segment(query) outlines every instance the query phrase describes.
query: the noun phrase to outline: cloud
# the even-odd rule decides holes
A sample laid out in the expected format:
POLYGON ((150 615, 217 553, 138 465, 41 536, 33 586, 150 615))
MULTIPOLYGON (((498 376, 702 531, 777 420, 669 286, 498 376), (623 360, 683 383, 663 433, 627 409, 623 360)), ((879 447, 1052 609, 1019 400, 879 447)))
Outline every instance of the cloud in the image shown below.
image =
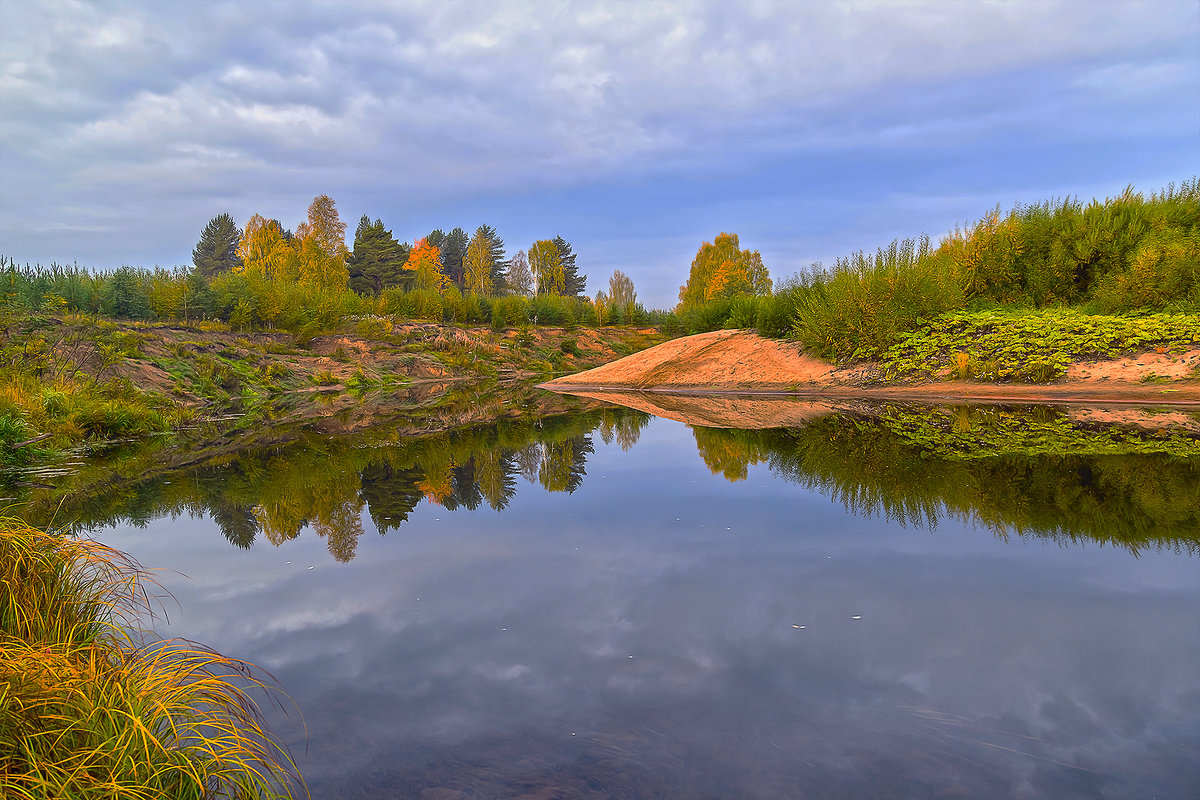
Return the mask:
MULTIPOLYGON (((277 217, 321 191, 348 198, 390 198, 382 213, 408 214, 478 198, 533 191, 587 190, 595 185, 756 169, 774 159, 805 160, 832 154, 956 146, 1003 132, 1017 135, 1055 129, 1075 110, 1096 128, 1120 118, 1130 135, 1147 136, 1180 118, 1162 110, 1200 84, 1190 43, 1199 28, 1191 5, 1063 2, 961 3, 572 3, 295 4, 226 2, 181 7, 133 1, 87 4, 63 0, 41 4, 1 3, 0 26, 13 35, 0 56, 0 132, 8 151, 0 165, 20 201, 0 200, 5 240, 36 251, 51 243, 35 235, 31 217, 61 217, 71 207, 110 206, 115 196, 177 216, 158 219, 142 253, 187 251, 199 225, 223 203, 243 219, 258 209, 277 217), (193 197, 160 204, 160 194, 193 197), (1037 102, 1053 98, 1059 116, 1037 102), (286 209, 251 207, 265 199, 286 209), (1143 113, 1120 115, 1131 103, 1143 113)), ((131 229, 115 223, 111 237, 55 240, 87 255, 129 246, 131 229)))

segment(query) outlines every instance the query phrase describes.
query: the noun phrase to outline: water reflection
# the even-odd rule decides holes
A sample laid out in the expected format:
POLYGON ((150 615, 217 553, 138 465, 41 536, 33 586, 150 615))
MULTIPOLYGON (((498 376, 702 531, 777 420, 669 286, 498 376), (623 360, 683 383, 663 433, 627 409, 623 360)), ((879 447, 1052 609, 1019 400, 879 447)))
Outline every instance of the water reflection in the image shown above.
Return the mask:
MULTIPOLYGON (((1111 418, 1098 411, 1041 407, 922 407, 880 404, 849 409, 800 410, 805 423, 793 427, 743 430, 692 425, 697 452, 712 473, 739 482, 759 463, 784 479, 835 498, 851 512, 933 529, 947 517, 970 522, 1003 535, 1047 537, 1064 542, 1089 540, 1120 546, 1136 553, 1149 546, 1196 551, 1200 527, 1200 432, 1172 417, 1172 425, 1151 424, 1162 416, 1111 418)), ((521 478, 550 492, 574 493, 585 479, 594 436, 630 451, 651 416, 633 408, 611 408, 592 412, 516 420, 394 442, 311 436, 289 445, 225 455, 183 470, 103 490, 44 492, 28 506, 29 517, 51 514, 89 529, 127 519, 139 525, 161 515, 210 514, 230 544, 247 549, 260 538, 278 546, 309 529, 324 539, 338 562, 355 558, 364 508, 380 535, 399 529, 423 500, 450 511, 488 506, 500 512, 511 504, 521 478)))
POLYGON ((157 568, 178 600, 168 629, 270 669, 303 712, 305 724, 277 718, 317 798, 622 797, 1181 797, 1200 781, 1200 626, 1200 559, 1145 545, 1195 541, 1184 506, 1196 491, 1188 442, 1054 409, 908 409, 879 406, 811 416, 788 430, 735 431, 685 426, 618 409, 526 420, 413 439, 314 439, 196 465, 93 496, 95 519, 139 521, 102 528, 97 535, 157 568), (1131 512, 1104 504, 1138 494, 1145 535, 1138 560, 1112 547, 1059 547, 1032 536, 1004 541, 963 520, 1033 520, 1063 538, 1061 514, 1091 542, 1131 512), (1084 453, 1116 439, 1130 452, 1123 456, 1084 453), (917 534, 896 521, 938 525, 938 536, 917 534), (217 532, 229 538, 256 546, 235 551, 217 532))

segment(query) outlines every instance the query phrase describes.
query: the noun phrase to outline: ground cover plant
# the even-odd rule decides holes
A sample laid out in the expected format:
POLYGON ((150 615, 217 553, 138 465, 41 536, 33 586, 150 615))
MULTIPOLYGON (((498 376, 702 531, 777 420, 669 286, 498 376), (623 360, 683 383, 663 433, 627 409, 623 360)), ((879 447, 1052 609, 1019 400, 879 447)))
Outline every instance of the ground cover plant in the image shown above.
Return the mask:
POLYGON ((62 537, 8 518, 0 520, 0 793, 6 798, 275 798, 306 794, 288 756, 271 740, 260 721, 252 693, 265 687, 245 664, 190 644, 160 641, 136 627, 149 610, 146 576, 123 555, 95 542, 62 537))
POLYGON ((886 379, 926 379, 942 375, 958 378, 994 381, 1047 382, 1063 376, 1072 362, 1093 359, 1106 359, 1154 349, 1170 353, 1200 347, 1200 315, 1178 313, 1131 316, 1096 315, 1069 308, 1055 308, 1030 311, 1009 309, 980 312, 954 312, 938 317, 902 337, 878 357, 886 379))

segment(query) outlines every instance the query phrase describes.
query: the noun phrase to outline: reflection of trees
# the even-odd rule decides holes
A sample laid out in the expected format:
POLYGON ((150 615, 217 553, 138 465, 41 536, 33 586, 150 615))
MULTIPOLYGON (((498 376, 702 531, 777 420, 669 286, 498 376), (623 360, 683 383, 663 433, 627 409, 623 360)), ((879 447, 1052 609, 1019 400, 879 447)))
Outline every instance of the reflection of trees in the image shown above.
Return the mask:
MULTIPOLYGON (((883 407, 866 414, 823 417, 798 430, 746 431, 694 428, 698 451, 710 469, 735 481, 745 478, 749 465, 765 462, 776 475, 831 496, 856 513, 879 514, 904 523, 931 526, 947 516, 967 519, 993 529, 1060 539, 1111 542, 1135 551, 1148 545, 1200 549, 1200 443, 1179 432, 1141 432, 1093 423, 1081 426, 1054 409, 918 409, 883 407), (1125 451, 1126 455, 1088 455, 1097 452, 1125 451)), ((162 514, 209 514, 232 545, 249 548, 259 532, 276 546, 296 537, 306 526, 325 539, 335 559, 353 558, 366 509, 380 533, 401 527, 425 497, 448 508, 508 507, 515 495, 518 475, 551 491, 573 492, 583 482, 594 430, 609 441, 632 446, 649 418, 640 412, 614 410, 531 420, 519 418, 488 426, 366 446, 350 438, 311 437, 283 447, 224 456, 186 470, 90 496, 56 514, 76 519, 86 529, 125 520, 137 525, 162 514)), ((137 475, 146 464, 134 463, 125 468, 137 475)))
MULTIPOLYGON (((123 518, 139 524, 165 513, 209 514, 224 536, 237 547, 249 548, 259 534, 276 547, 299 536, 305 528, 324 538, 331 554, 341 562, 352 559, 363 531, 362 512, 366 510, 380 533, 400 528, 423 499, 450 509, 478 509, 485 501, 497 511, 506 508, 515 496, 518 475, 524 474, 552 491, 574 492, 585 478, 586 457, 594 451, 589 434, 601 422, 600 414, 596 412, 536 420, 518 419, 472 429, 463 429, 365 448, 352 439, 312 436, 286 446, 227 455, 173 475, 171 481, 147 482, 140 490, 95 497, 75 510, 82 526, 102 526, 123 518)), ((624 411, 609 415, 613 431, 623 431, 630 442, 645 425, 642 413, 630 426, 622 422, 624 411)))
POLYGON ((225 538, 233 545, 242 549, 249 549, 254 542, 258 529, 252 508, 226 503, 222 503, 214 506, 211 510, 212 517, 225 538))
POLYGON ((507 507, 516 491, 516 483, 517 466, 513 452, 494 449, 487 449, 475 455, 476 477, 480 492, 492 509, 500 511, 507 507))
POLYGON ((1075 428, 1061 412, 1043 409, 978 413, 965 425, 962 413, 892 409, 874 416, 828 416, 799 429, 754 431, 695 429, 698 446, 707 465, 733 480, 743 478, 746 465, 766 460, 772 473, 829 495, 855 513, 881 516, 906 524, 934 527, 944 516, 964 519, 1003 533, 1009 531, 1068 541, 1097 541, 1123 546, 1135 552, 1148 545, 1200 549, 1200 458, 1154 452, 1113 455, 1068 454, 1088 449, 1187 447, 1187 442, 1165 441, 1160 434, 1107 427, 1075 428))
POLYGON ((749 466, 766 459, 766 452, 761 445, 754 431, 745 431, 699 427, 693 427, 693 431, 700 456, 714 475, 720 474, 730 481, 738 481, 747 479, 749 466))
POLYGON ((540 443, 533 442, 517 450, 515 457, 515 461, 518 473, 524 477, 529 483, 533 484, 537 483, 542 457, 542 447, 540 443))
POLYGON ((610 444, 615 440, 623 451, 629 451, 638 441, 642 432, 653 416, 644 412, 619 409, 609 409, 601 412, 601 419, 598 429, 604 444, 610 444))
POLYGON ((425 496, 420 486, 423 475, 420 469, 410 466, 401 466, 385 461, 379 461, 366 465, 361 474, 361 498, 367 505, 374 524, 381 534, 399 527, 425 496))
POLYGON ((570 438, 564 441, 547 443, 544 447, 539 472, 539 482, 547 491, 572 493, 581 485, 586 473, 585 467, 587 455, 595 451, 589 436, 584 435, 570 438))

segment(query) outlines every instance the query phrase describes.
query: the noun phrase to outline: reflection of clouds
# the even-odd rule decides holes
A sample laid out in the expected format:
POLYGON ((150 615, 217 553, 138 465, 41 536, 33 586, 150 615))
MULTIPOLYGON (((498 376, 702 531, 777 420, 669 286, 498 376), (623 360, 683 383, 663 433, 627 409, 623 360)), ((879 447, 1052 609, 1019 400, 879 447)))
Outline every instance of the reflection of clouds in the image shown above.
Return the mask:
MULTIPOLYGON (((1197 776, 1200 632, 1194 623, 1200 563, 1163 552, 1136 559, 1112 549, 1001 542, 951 523, 934 534, 837 514, 829 501, 756 470, 738 485, 708 476, 684 427, 655 421, 628 457, 615 441, 589 461, 589 480, 571 497, 526 488, 503 514, 418 508, 401 535, 364 536, 354 563, 331 565, 320 540, 306 534, 284 547, 234 551, 214 531, 195 528, 189 553, 198 587, 185 595, 177 630, 271 669, 304 713, 311 741, 290 734, 317 796, 353 796, 354 787, 369 785, 411 796, 433 786, 490 796, 511 794, 514 781, 559 789, 559 796, 587 796, 588 782, 667 796, 882 796, 930 796, 954 788, 973 797, 1180 796, 1197 776), (325 556, 320 569, 278 568, 281 557, 325 556), (245 580, 246 592, 210 595, 202 587, 245 580), (678 464, 656 475, 650 492, 644 465, 678 464), (743 521, 737 536, 717 522, 743 521)), ((173 545, 150 534, 136 555, 153 564, 173 545)))

